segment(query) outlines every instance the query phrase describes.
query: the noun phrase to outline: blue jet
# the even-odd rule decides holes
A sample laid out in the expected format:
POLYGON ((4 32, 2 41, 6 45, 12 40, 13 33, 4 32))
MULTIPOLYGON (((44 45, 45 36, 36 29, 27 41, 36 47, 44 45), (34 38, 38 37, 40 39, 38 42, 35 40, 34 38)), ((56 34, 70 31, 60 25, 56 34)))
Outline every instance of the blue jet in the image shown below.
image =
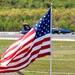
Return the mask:
POLYGON ((64 33, 62 34, 71 33, 71 31, 69 30, 58 28, 52 28, 52 32, 53 34, 58 33, 56 34, 64 33))
POLYGON ((28 23, 24 23, 23 26, 24 30, 20 31, 21 34, 26 34, 31 28, 29 24, 28 23))
MULTIPOLYGON (((69 30, 58 28, 52 28, 52 34, 58 33, 56 34, 64 33, 62 34, 71 33, 71 31, 69 30)), ((26 34, 31 28, 29 24, 28 23, 24 23, 23 26, 24 30, 20 31, 21 34, 26 34)))

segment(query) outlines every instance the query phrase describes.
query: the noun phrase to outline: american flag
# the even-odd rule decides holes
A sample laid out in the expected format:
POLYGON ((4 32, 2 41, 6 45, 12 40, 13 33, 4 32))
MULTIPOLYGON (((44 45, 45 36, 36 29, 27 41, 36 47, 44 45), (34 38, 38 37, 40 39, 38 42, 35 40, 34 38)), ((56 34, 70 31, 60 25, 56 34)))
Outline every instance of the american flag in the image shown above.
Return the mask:
POLYGON ((17 71, 26 67, 31 63, 37 58, 43 57, 47 55, 50 55, 51 51, 50 47, 51 43, 50 36, 51 33, 50 32, 51 27, 50 22, 51 18, 50 20, 51 15, 50 17, 51 10, 49 9, 47 13, 38 21, 28 33, 22 36, 15 42, 10 46, 9 46, 2 56, 1 60, 0 61, 1 65, 0 66, 0 73, 10 72, 14 72, 17 71))

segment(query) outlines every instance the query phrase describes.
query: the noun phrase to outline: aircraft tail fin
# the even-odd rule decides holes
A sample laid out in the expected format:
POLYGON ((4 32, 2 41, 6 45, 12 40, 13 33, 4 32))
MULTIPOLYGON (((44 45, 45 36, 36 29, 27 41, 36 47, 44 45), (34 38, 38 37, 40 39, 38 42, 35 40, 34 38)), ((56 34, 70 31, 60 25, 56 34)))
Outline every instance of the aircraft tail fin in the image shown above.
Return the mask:
POLYGON ((30 30, 31 28, 29 24, 25 24, 23 25, 24 29, 25 30, 30 30))

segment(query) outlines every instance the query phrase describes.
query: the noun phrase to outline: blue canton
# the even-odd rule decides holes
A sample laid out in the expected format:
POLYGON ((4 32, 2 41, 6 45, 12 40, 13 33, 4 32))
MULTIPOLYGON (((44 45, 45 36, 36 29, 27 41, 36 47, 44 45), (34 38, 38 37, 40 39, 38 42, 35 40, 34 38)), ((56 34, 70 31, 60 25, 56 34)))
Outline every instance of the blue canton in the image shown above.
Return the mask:
POLYGON ((36 34, 35 39, 45 35, 46 34, 50 33, 50 28, 51 30, 50 25, 50 9, 40 20, 36 23, 34 27, 33 27, 36 32, 36 34))

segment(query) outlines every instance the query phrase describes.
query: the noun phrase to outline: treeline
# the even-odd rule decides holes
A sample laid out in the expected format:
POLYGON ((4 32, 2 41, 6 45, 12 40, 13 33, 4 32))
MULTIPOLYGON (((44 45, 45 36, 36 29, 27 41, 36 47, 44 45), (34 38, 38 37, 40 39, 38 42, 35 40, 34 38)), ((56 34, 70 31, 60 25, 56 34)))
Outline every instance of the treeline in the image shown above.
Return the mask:
POLYGON ((48 8, 50 8, 50 4, 53 3, 53 11, 52 15, 53 19, 52 17, 53 23, 53 27, 58 27, 71 30, 74 31, 75 31, 75 8, 74 10, 75 6, 75 0, 0 0, 0 31, 19 31, 23 29, 22 23, 23 24, 25 22, 29 23, 32 27, 40 18, 43 14, 47 12, 48 8))
MULTIPOLYGON (((32 26, 42 17, 44 13, 46 13, 48 9, 41 9, 43 8, 35 9, 24 9, 26 8, 18 9, 19 8, 15 9, 13 8, 11 9, 7 10, 9 9, 4 9, 0 10, 0 31, 19 31, 23 29, 22 23, 23 25, 24 21, 26 24, 26 22, 30 24, 32 26)), ((58 9, 53 9, 52 15, 52 19, 53 23, 52 26, 54 27, 58 27, 71 30, 71 31, 75 31, 75 9, 74 8, 70 9, 62 9, 56 8, 58 9)))
POLYGON ((53 8, 74 8, 75 6, 75 0, 0 0, 0 7, 1 9, 5 9, 18 8, 26 8, 30 9, 35 8, 49 8, 51 3, 53 3, 53 8))

